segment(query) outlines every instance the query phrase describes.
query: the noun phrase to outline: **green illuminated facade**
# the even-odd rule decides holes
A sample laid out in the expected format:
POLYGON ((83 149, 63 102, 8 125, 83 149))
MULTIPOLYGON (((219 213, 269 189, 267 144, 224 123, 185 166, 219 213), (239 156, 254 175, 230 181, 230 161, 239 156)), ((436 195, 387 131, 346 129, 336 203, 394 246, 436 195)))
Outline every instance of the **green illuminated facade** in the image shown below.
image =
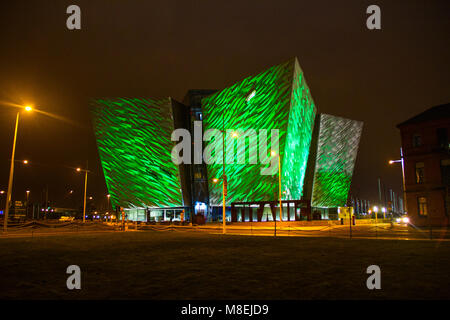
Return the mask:
MULTIPOLYGON (((279 129, 279 152, 281 156, 281 172, 283 191, 283 199, 300 199, 302 195, 303 184, 316 111, 315 105, 296 57, 287 62, 273 67, 255 76, 249 77, 217 93, 203 99, 202 103, 204 132, 209 129, 230 130, 242 133, 249 129, 255 130, 257 135, 259 129, 266 129, 269 137, 272 129, 279 129)), ((272 175, 261 175, 260 170, 262 166, 269 166, 259 163, 250 165, 249 154, 252 150, 247 142, 245 149, 236 150, 234 162, 226 165, 225 172, 228 178, 228 186, 227 205, 237 201, 248 201, 273 200, 278 198, 278 171, 276 167, 272 175), (237 157, 247 149, 246 164, 237 164, 237 157)), ((222 201, 222 190, 221 183, 209 183, 210 205, 219 205, 222 201)), ((223 173, 222 164, 207 164, 208 178, 221 178, 223 173)), ((234 138, 227 133, 226 145, 239 144, 240 135, 234 138)), ((268 138, 268 156, 270 156, 271 144, 268 138)))
POLYGON ((317 149, 315 150, 315 161, 311 203, 313 207, 328 208, 346 206, 360 139, 362 132, 363 122, 352 120, 321 113, 318 119, 318 126, 317 149))
POLYGON ((169 98, 158 100, 146 98, 114 98, 112 99, 98 99, 92 102, 93 125, 97 141, 98 150, 111 202, 114 206, 118 205, 126 208, 135 207, 179 207, 184 206, 180 168, 171 161, 171 151, 174 144, 171 140, 171 134, 174 129, 174 102, 169 98))

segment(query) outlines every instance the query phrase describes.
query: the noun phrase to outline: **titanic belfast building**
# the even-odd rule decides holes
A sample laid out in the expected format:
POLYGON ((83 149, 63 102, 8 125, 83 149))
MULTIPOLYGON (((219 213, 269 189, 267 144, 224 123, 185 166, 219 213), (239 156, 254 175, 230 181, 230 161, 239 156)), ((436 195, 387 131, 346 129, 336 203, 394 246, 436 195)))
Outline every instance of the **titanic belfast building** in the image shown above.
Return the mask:
MULTIPOLYGON (((171 98, 156 99, 148 97, 118 97, 95 99, 91 101, 92 120, 100 158, 111 202, 114 206, 124 208, 129 220, 142 221, 189 220, 195 222, 221 220, 223 195, 222 182, 224 170, 227 178, 226 199, 226 214, 229 221, 255 221, 329 219, 336 218, 337 207, 346 206, 363 125, 362 122, 322 113, 315 104, 303 72, 296 57, 270 68, 256 75, 250 76, 222 90, 189 90, 182 103, 171 98), (205 134, 213 129, 226 133, 223 138, 226 157, 225 166, 222 161, 211 162, 195 159, 195 150, 207 150, 205 134), (174 148, 182 139, 175 141, 172 136, 177 128, 190 135, 191 161, 178 163, 171 158, 174 148), (250 154, 257 154, 276 158, 274 170, 268 170, 273 162, 250 161, 250 154), (261 144, 252 144, 251 141, 261 141, 261 132, 266 132, 267 153, 261 149, 261 144), (283 210, 282 218, 278 215, 280 188, 283 210), (279 133, 275 143, 272 139, 274 131, 279 133), (194 137, 200 135, 200 140, 194 137)), ((218 159, 225 156, 213 152, 218 159)))

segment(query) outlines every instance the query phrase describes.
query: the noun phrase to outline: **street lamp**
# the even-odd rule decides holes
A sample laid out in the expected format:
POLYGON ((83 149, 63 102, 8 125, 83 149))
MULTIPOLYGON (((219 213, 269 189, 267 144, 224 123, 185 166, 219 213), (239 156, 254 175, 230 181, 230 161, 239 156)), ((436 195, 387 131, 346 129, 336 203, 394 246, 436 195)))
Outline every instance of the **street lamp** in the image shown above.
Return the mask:
MULTIPOLYGON (((223 121, 222 140, 223 162, 222 191, 223 196, 222 203, 222 221, 223 219, 222 228, 223 234, 227 233, 226 232, 226 205, 227 183, 227 177, 225 171, 225 138, 226 134, 224 122, 224 118, 223 116, 223 121)), ((233 139, 238 137, 238 133, 234 131, 231 135, 233 139)))
POLYGON ((401 163, 402 169, 403 191, 403 200, 404 204, 403 209, 406 214, 407 210, 406 197, 405 178, 404 159, 402 148, 400 148, 400 152, 401 158, 398 160, 391 160, 390 159, 389 164, 397 163, 401 163))
POLYGON ((82 168, 77 168, 76 171, 81 172, 85 172, 85 180, 84 195, 83 212, 83 223, 85 223, 86 206, 86 202, 87 184, 88 174, 89 170, 81 169, 82 168))
MULTIPOLYGON (((7 225, 9 210, 9 204, 11 196, 12 190, 13 181, 14 169, 14 163, 17 134, 19 121, 20 109, 17 113, 16 120, 14 135, 13 141, 13 145, 11 158, 10 171, 8 185, 6 200, 6 204, 4 218, 4 232, 7 232, 7 225)), ((29 112, 33 109, 29 106, 25 106, 24 109, 28 112, 29 112)))

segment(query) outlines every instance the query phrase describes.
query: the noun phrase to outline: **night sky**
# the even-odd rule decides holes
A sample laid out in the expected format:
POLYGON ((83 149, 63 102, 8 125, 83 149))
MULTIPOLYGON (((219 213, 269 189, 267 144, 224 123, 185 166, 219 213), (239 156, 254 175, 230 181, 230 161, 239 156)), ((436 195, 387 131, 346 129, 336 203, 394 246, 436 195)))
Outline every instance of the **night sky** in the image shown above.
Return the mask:
POLYGON ((47 1, 15 0, 0 2, 0 151, 0 190, 7 190, 8 178, 16 109, 7 104, 30 104, 49 113, 58 115, 60 120, 37 113, 23 114, 20 121, 16 153, 16 160, 28 159, 31 163, 26 167, 17 161, 14 179, 13 200, 25 200, 25 190, 31 190, 31 201, 41 201, 44 187, 49 185, 49 199, 58 206, 78 207, 82 204, 83 177, 72 168, 88 164, 93 173, 90 177, 88 196, 93 196, 98 207, 106 203, 106 188, 98 156, 88 108, 89 99, 96 97, 133 96, 159 98, 169 96, 181 101, 189 88, 222 89, 248 76, 297 56, 319 111, 363 121, 364 129, 352 185, 352 195, 374 200, 378 199, 377 178, 400 194, 401 190, 401 168, 387 165, 387 160, 399 157, 400 137, 395 125, 435 105, 450 102, 450 1, 425 0, 417 1, 345 1, 323 0, 267 1, 263 0, 193 1, 92 1, 47 1), (71 31, 66 28, 66 7, 72 4, 80 5, 82 15, 82 30, 71 31), (366 29, 366 7, 372 4, 380 5, 382 29, 373 31, 366 29))

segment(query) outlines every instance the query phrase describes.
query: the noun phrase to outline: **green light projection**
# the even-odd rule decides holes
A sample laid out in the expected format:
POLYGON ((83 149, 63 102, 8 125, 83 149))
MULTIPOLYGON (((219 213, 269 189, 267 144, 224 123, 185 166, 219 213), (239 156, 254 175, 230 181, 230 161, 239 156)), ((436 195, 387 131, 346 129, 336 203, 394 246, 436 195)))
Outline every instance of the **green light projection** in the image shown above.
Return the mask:
POLYGON ((287 130, 287 139, 282 165, 282 187, 286 192, 284 199, 292 199, 296 200, 301 199, 307 163, 316 113, 316 109, 302 71, 297 60, 295 58, 295 65, 293 81, 293 87, 291 97, 289 122, 287 130))
POLYGON ((334 207, 345 206, 349 191, 363 126, 363 122, 343 118, 325 114, 321 114, 320 119, 315 168, 312 195, 312 207, 334 207))
MULTIPOLYGON (((204 131, 209 129, 245 131, 253 128, 257 134, 259 129, 266 129, 270 138, 270 129, 278 129, 280 137, 279 145, 282 167, 282 190, 286 192, 283 196, 284 199, 301 199, 302 189, 315 115, 316 108, 297 60, 293 58, 287 62, 273 67, 255 76, 249 77, 221 91, 202 100, 203 118, 203 125, 204 131)), ((237 201, 250 201, 273 200, 278 197, 278 170, 275 170, 273 175, 260 175, 260 168, 269 166, 260 163, 254 164, 249 163, 249 144, 246 140, 246 151, 241 148, 234 147, 235 151, 234 163, 226 165, 226 172, 228 183, 227 205, 237 201), (237 159, 245 153, 245 164, 237 164, 237 159)), ((210 205, 220 205, 222 201, 222 184, 220 179, 216 184, 212 182, 213 177, 221 179, 223 172, 222 164, 208 164, 207 169, 209 181, 210 205)), ((232 144, 237 144, 237 140, 244 138, 240 136, 234 138, 227 133, 226 142, 227 148, 232 144)), ((268 137, 268 156, 270 156, 271 141, 268 137)))
POLYGON ((114 98, 112 99, 98 99, 92 102, 93 123, 99 154, 112 204, 127 207, 167 207, 183 205, 180 180, 179 169, 171 160, 171 151, 174 145, 171 139, 171 134, 174 129, 171 99, 169 98, 158 100, 138 98, 114 98))

